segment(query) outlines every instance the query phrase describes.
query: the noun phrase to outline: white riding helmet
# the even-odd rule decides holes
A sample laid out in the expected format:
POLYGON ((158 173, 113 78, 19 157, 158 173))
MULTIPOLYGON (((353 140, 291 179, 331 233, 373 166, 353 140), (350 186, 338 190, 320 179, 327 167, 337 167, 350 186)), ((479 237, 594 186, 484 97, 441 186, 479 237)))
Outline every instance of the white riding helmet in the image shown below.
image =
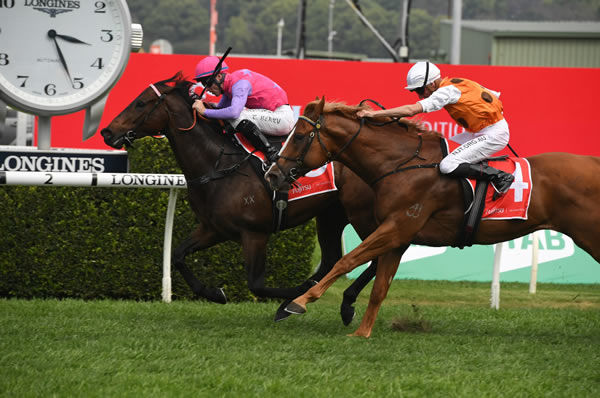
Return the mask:
POLYGON ((407 86, 404 88, 408 90, 413 90, 424 86, 431 83, 437 79, 441 77, 441 73, 438 67, 432 63, 428 61, 420 61, 413 65, 410 69, 407 75, 407 86), (427 75, 427 81, 425 84, 424 82, 427 75))

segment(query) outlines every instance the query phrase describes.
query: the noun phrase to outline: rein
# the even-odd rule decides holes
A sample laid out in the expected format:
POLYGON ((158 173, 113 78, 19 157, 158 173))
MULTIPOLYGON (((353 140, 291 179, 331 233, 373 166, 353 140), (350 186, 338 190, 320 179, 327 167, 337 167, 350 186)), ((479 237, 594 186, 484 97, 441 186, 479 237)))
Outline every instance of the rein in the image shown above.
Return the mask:
MULTIPOLYGON (((315 137, 316 136, 319 143, 329 162, 336 160, 352 143, 358 136, 362 129, 365 123, 365 119, 361 118, 359 124, 359 128, 347 142, 341 147, 337 153, 333 153, 329 151, 321 139, 320 132, 321 128, 325 125, 325 120, 322 113, 316 122, 304 115, 299 116, 298 120, 303 120, 311 125, 312 129, 309 135, 309 140, 300 153, 296 158, 291 158, 280 155, 279 158, 296 162, 298 167, 302 167, 304 160, 315 137)), ((383 179, 394 174, 414 169, 435 168, 439 166, 439 163, 421 164, 401 167, 415 159, 427 160, 419 155, 423 144, 422 133, 417 133, 419 140, 416 150, 410 158, 402 162, 393 170, 384 174, 368 184, 372 187, 383 179)), ((392 120, 382 123, 366 122, 370 125, 377 127, 382 127, 392 123, 396 123, 408 131, 408 126, 397 118, 392 118, 392 120)), ((288 180, 295 181, 299 177, 297 168, 292 167, 287 174, 288 180)), ((360 105, 367 101, 371 102, 383 109, 386 109, 375 100, 365 99, 360 102, 360 105)), ((276 161, 275 164, 283 174, 283 171, 276 161)))
MULTIPOLYGON (((213 167, 213 171, 208 174, 197 177, 192 179, 187 182, 189 186, 196 185, 202 185, 212 181, 221 179, 238 171, 242 164, 246 162, 253 154, 246 155, 240 162, 236 163, 229 167, 218 170, 218 167, 223 156, 232 154, 225 153, 224 147, 221 147, 220 153, 213 167)), ((154 92, 157 95, 158 99, 149 112, 145 114, 143 118, 130 130, 125 135, 125 141, 131 146, 136 138, 135 131, 146 122, 153 112, 164 102, 169 119, 171 121, 171 113, 169 110, 165 101, 166 94, 159 91, 154 84, 150 84, 149 86, 154 92)), ((180 131, 191 131, 197 124, 197 112, 193 110, 194 118, 193 124, 187 128, 176 128, 180 131)), ((204 120, 208 120, 200 115, 199 117, 204 120)))

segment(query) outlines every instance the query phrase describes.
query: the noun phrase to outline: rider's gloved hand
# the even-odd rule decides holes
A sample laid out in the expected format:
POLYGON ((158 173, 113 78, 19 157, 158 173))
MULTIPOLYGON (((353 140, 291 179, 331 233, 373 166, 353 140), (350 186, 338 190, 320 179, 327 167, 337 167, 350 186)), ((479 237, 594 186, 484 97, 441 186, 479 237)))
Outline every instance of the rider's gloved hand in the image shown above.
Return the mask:
POLYGON ((199 82, 196 83, 191 85, 189 89, 189 96, 194 100, 200 100, 205 98, 206 97, 206 93, 204 93, 201 98, 200 95, 205 87, 199 82))

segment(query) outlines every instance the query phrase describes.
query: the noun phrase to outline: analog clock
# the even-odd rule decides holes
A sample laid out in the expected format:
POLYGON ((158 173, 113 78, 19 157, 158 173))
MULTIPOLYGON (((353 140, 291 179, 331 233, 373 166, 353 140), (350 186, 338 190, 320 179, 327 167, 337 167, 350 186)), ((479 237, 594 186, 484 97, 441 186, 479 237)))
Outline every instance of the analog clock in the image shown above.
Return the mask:
POLYGON ((122 74, 128 60, 131 49, 132 26, 129 11, 125 0, 0 0, 0 98, 8 104, 20 110, 43 116, 51 116, 72 113, 85 108, 106 95, 122 74))

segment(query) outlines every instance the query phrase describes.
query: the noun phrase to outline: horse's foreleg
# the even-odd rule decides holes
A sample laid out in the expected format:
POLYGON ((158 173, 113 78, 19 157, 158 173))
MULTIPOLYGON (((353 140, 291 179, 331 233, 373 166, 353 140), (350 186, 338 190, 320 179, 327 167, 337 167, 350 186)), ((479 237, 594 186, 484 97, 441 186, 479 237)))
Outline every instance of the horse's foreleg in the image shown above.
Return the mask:
MULTIPOLYGON (((343 231, 348 222, 344 209, 339 202, 335 203, 322 211, 316 218, 317 235, 321 252, 321 261, 317 270, 309 279, 295 289, 298 289, 293 296, 282 302, 275 314, 274 320, 279 321, 284 319, 292 314, 285 310, 292 300, 305 292, 319 281, 331 270, 333 266, 342 256, 342 245, 341 240, 343 231)), ((351 320, 354 313, 348 316, 351 320)), ((349 310, 353 312, 351 304, 349 310)))
POLYGON ((373 259, 370 264, 348 288, 343 292, 343 300, 340 307, 340 312, 344 325, 348 326, 353 319, 355 314, 355 310, 353 306, 359 294, 371 280, 375 277, 377 268, 378 259, 373 259))
POLYGON ((185 257, 197 251, 214 245, 222 241, 218 237, 213 231, 207 231, 202 225, 198 225, 191 235, 187 238, 178 246, 175 249, 172 256, 172 262, 175 268, 182 276, 196 297, 201 297, 214 302, 225 304, 227 300, 222 288, 210 288, 203 285, 190 270, 185 263, 185 257))
MULTIPOLYGON (((342 256, 342 247, 341 240, 344 227, 349 224, 341 203, 337 202, 334 205, 330 206, 319 214, 316 218, 317 235, 321 252, 321 262, 317 271, 310 279, 318 282, 332 269, 334 265, 342 256)), ((298 293, 302 295, 305 291, 298 293)))
MULTIPOLYGON (((286 307, 286 311, 297 314, 306 313, 306 304, 317 300, 339 277, 351 271, 358 266, 390 250, 404 245, 404 241, 397 239, 398 235, 394 222, 388 222, 380 225, 377 230, 352 251, 344 256, 338 261, 330 272, 318 283, 301 296, 295 299, 286 307)), ((404 240, 410 242, 410 238, 404 240)))
POLYGON ((266 251, 269 235, 264 233, 252 232, 245 232, 242 236, 242 248, 247 274, 247 278, 248 286, 251 292, 258 297, 291 299, 296 297, 301 294, 315 283, 308 281, 299 286, 288 288, 275 288, 265 286, 265 277, 266 251))
POLYGON ((367 309, 364 315, 361 323, 357 330, 349 336, 370 337, 373 326, 382 303, 386 296, 399 264, 401 258, 408 246, 405 247, 393 250, 381 256, 377 269, 374 285, 370 297, 367 309))

